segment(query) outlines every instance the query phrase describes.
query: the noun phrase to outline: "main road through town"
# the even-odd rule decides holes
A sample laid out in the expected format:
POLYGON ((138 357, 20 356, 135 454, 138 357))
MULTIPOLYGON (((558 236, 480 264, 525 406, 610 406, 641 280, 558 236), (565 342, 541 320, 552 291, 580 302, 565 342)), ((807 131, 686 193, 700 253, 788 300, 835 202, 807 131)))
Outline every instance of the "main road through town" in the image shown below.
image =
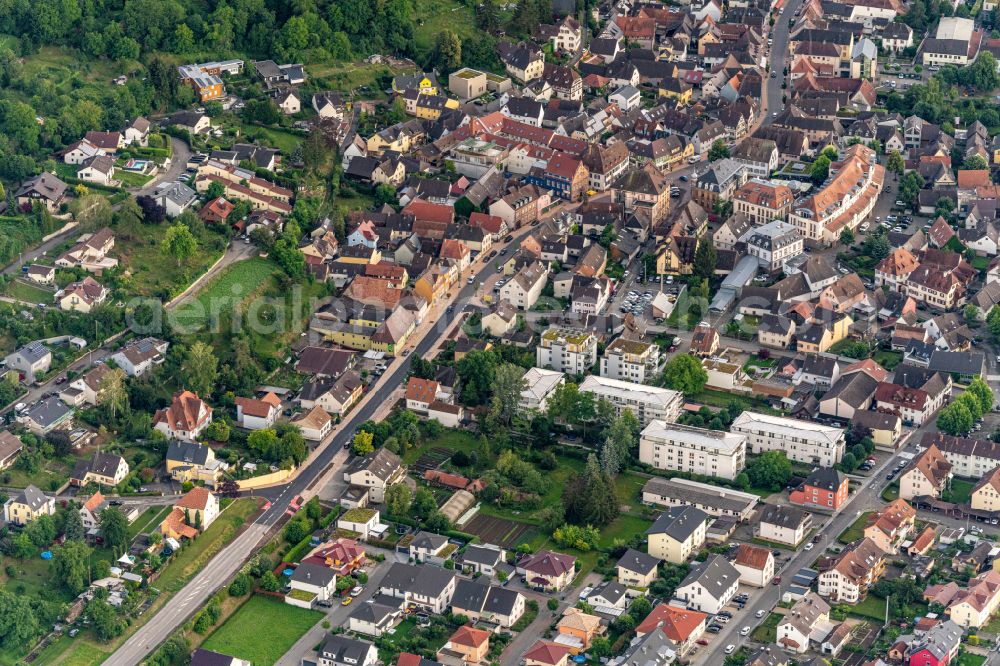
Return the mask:
MULTIPOLYGON (((180 591, 153 617, 125 642, 104 664, 112 666, 134 666, 176 631, 178 627, 236 572, 261 543, 265 536, 282 518, 294 497, 307 491, 318 492, 319 479, 335 468, 338 472, 346 462, 349 454, 344 445, 350 442, 357 427, 373 416, 380 406, 379 394, 387 396, 407 378, 412 355, 426 356, 470 306, 477 285, 465 283, 457 294, 454 311, 440 316, 433 328, 416 343, 410 354, 402 358, 384 375, 375 391, 376 395, 364 402, 339 429, 334 437, 322 445, 293 480, 283 485, 258 491, 253 494, 271 500, 271 506, 220 552, 180 591)), ((475 275, 480 283, 489 275, 496 272, 496 261, 504 258, 489 260, 475 275)), ((529 227, 521 230, 506 247, 515 248, 521 237, 531 231, 529 227)))

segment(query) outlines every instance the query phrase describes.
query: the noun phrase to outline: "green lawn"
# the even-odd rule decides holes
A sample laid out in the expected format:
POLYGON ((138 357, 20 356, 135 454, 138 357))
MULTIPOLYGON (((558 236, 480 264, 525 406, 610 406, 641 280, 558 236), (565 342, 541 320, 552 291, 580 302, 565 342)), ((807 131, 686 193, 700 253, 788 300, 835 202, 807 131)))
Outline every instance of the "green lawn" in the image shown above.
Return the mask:
POLYGON ((851 543, 863 537, 867 519, 875 512, 864 512, 846 529, 838 536, 838 541, 845 544, 851 543))
POLYGON ((772 644, 776 642, 776 629, 783 616, 776 613, 770 613, 766 619, 752 631, 752 638, 757 641, 768 644, 772 644))
POLYGON ((41 470, 32 474, 15 466, 3 471, 0 476, 3 480, 3 485, 12 487, 23 488, 32 484, 47 492, 57 489, 67 481, 73 465, 61 459, 51 458, 43 461, 41 470))
POLYGON ((958 666, 982 666, 985 662, 987 658, 984 656, 967 652, 962 652, 958 657, 955 663, 958 666))
POLYGON ((891 371, 901 363, 903 356, 901 352, 888 350, 878 350, 873 354, 872 358, 884 368, 887 370, 891 371))
POLYGON ((115 169, 114 179, 121 182, 122 186, 129 187, 139 188, 147 184, 153 177, 153 176, 138 173, 121 169, 115 169))
POLYGON ((202 648, 248 660, 256 666, 268 666, 275 663, 311 628, 324 617, 323 613, 292 606, 272 597, 254 595, 203 642, 202 648))
POLYGON ((948 502, 959 504, 965 504, 970 502, 972 490, 975 486, 975 482, 963 479, 953 478, 949 489, 942 493, 942 500, 948 502))
POLYGON ((425 453, 436 448, 444 448, 453 451, 462 451, 466 452, 479 451, 479 444, 478 439, 468 432, 463 430, 453 430, 449 429, 443 431, 440 436, 432 440, 425 440, 418 446, 408 449, 402 457, 404 464, 411 465, 425 453))
POLYGON ((643 535, 652 523, 651 521, 640 517, 628 514, 622 514, 601 531, 601 536, 599 541, 599 545, 602 549, 611 548, 616 540, 627 542, 637 535, 643 535))
POLYGON ((277 149, 285 155, 289 155, 303 142, 303 136, 299 134, 283 129, 246 124, 244 128, 247 138, 251 138, 260 142, 260 143, 277 149))
POLYGON ((847 606, 848 614, 874 620, 878 622, 884 622, 885 618, 886 606, 885 599, 877 597, 869 592, 867 597, 857 604, 847 606))
POLYGON ((38 658, 32 663, 37 666, 97 666, 105 661, 110 653, 96 645, 85 641, 80 637, 73 638, 63 635, 39 653, 38 658), (67 653, 70 647, 74 648, 67 653))
POLYGON ((116 233, 116 243, 112 254, 131 275, 126 286, 130 292, 140 296, 150 296, 168 300, 180 293, 205 272, 225 252, 226 242, 222 235, 209 231, 199 234, 198 248, 194 255, 179 265, 176 260, 166 255, 162 249, 162 241, 170 225, 164 223, 157 225, 142 225, 141 233, 116 225, 112 228, 116 233))
MULTIPOLYGON (((196 298, 187 300, 176 306, 173 314, 179 324, 192 330, 202 330, 214 320, 220 321, 237 306, 261 288, 269 278, 280 270, 276 263, 256 256, 230 265, 201 288, 196 298)), ((228 326, 223 326, 222 330, 228 330, 228 326)))
POLYGON ((227 507, 205 532, 181 550, 170 562, 156 583, 156 587, 170 593, 176 592, 222 548, 234 538, 236 531, 257 508, 257 499, 244 498, 235 501, 227 507))
POLYGON ((18 300, 30 303, 42 303, 52 305, 55 291, 26 282, 19 279, 14 279, 6 285, 5 295, 18 300))
POLYGON ((728 408, 730 404, 737 404, 744 410, 750 409, 769 414, 780 414, 775 410, 764 400, 737 395, 718 390, 706 389, 687 397, 687 401, 712 407, 728 408))
POLYGON ((894 482, 883 491, 881 495, 882 499, 887 502, 891 502, 899 498, 899 485, 898 481, 894 482))
POLYGON ((629 504, 633 509, 640 510, 643 506, 641 500, 641 492, 643 487, 648 479, 632 472, 623 472, 615 478, 616 492, 618 497, 622 504, 629 504))
POLYGON ((147 533, 153 531, 157 531, 161 523, 171 511, 173 507, 169 506, 160 507, 158 506, 150 506, 129 526, 129 540, 141 533, 147 533))
POLYGON ((429 53, 433 50, 438 33, 446 29, 454 31, 460 39, 464 40, 475 36, 477 31, 472 7, 457 0, 422 0, 414 5, 414 41, 418 50, 425 54, 429 53))

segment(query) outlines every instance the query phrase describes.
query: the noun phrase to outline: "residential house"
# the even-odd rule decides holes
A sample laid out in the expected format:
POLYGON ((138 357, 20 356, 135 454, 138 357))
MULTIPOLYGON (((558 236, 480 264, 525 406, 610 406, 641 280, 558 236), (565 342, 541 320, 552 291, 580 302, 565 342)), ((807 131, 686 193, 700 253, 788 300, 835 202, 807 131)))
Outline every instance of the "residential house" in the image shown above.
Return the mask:
POLYGON ((461 666, 478 664, 487 658, 489 650, 489 642, 490 632, 465 625, 457 629, 448 640, 443 647, 438 650, 436 656, 439 661, 445 664, 455 664, 461 666))
POLYGON ((757 536, 761 539, 789 545, 796 548, 805 538, 812 527, 811 514, 797 507, 781 505, 769 505, 764 505, 757 528, 757 536))
POLYGON ((54 395, 36 402, 25 411, 16 417, 16 422, 25 427, 34 434, 38 436, 43 436, 57 429, 68 429, 72 424, 74 409, 54 395))
POLYGON ((555 642, 569 647, 572 653, 577 654, 587 650, 590 646, 594 638, 603 633, 606 629, 602 624, 600 618, 576 608, 571 607, 566 609, 556 625, 556 633, 555 642))
POLYGON ((26 384, 30 385, 47 372, 51 366, 52 356, 51 351, 41 341, 33 341, 23 346, 5 357, 4 364, 8 369, 18 371, 19 377, 26 384))
POLYGON ((831 467, 818 467, 809 474, 800 486, 789 493, 789 500, 794 504, 811 509, 834 511, 838 510, 847 499, 849 491, 849 481, 846 475, 831 467))
POLYGON ((29 485, 18 493, 10 497, 4 504, 4 523, 22 526, 26 525, 42 515, 55 515, 55 498, 48 497, 34 485, 29 485))
POLYGON ((84 313, 88 313, 101 304, 107 299, 108 291, 105 287, 88 275, 83 280, 71 283, 65 287, 57 297, 57 301, 60 309, 68 311, 74 311, 84 313))
POLYGON ((215 451, 207 446, 191 442, 179 441, 172 441, 168 447, 166 458, 166 470, 174 480, 179 482, 192 481, 202 481, 212 487, 216 487, 221 480, 223 474, 228 468, 228 464, 215 458, 215 451))
POLYGON ((281 410, 281 400, 273 392, 269 392, 260 399, 241 397, 236 397, 235 402, 237 410, 237 424, 241 427, 248 430, 259 430, 272 427, 280 414, 281 410))
POLYGON ((899 477, 899 497, 904 500, 911 501, 919 497, 939 498, 948 486, 953 475, 952 471, 953 467, 947 458, 935 444, 931 443, 914 457, 899 477))
POLYGON ((793 607, 779 621, 777 628, 777 638, 776 643, 785 650, 799 654, 805 653, 809 648, 814 635, 825 635, 829 622, 830 605, 814 593, 810 591, 795 603, 793 607))
POLYGON ((737 550, 733 564, 740 574, 740 583, 756 587, 764 587, 772 581, 775 571, 775 564, 774 557, 769 548, 755 546, 747 544, 741 544, 737 550))
POLYGON ((384 501, 385 490, 390 486, 403 481, 405 477, 406 470, 399 456, 384 448, 380 448, 375 451, 363 457, 355 459, 344 472, 344 480, 354 486, 367 489, 367 499, 373 502, 380 503, 384 501))
POLYGON ((379 663, 377 647, 373 644, 337 634, 330 634, 316 652, 316 666, 374 666, 379 663))
POLYGON ((14 198, 18 208, 25 212, 30 212, 36 200, 51 213, 58 212, 61 205, 65 202, 68 186, 53 174, 48 172, 44 172, 23 182, 21 186, 14 192, 14 198))
POLYGON ((483 622, 493 624, 509 630, 524 614, 526 602, 524 595, 517 591, 496 585, 492 585, 477 580, 460 579, 457 583, 451 603, 451 612, 468 618, 473 622, 483 622))
POLYGON ((685 601, 689 608, 709 614, 716 614, 725 608, 736 594, 739 587, 740 573, 730 562, 720 555, 713 554, 706 560, 692 565, 688 574, 676 589, 675 597, 685 601))
POLYGON ((130 377, 142 376, 153 367, 164 362, 169 343, 165 341, 150 337, 132 340, 112 355, 111 359, 130 377))
POLYGON ((705 613, 676 607, 665 603, 659 603, 650 613, 636 628, 636 636, 641 638, 650 634, 660 633, 666 638, 668 643, 679 656, 687 655, 695 646, 697 641, 703 636, 707 623, 708 617, 705 613))
POLYGON ((660 560, 653 555, 629 548, 617 562, 617 579, 619 583, 634 588, 643 589, 648 588, 657 577, 658 567, 660 560))
POLYGON ((872 540, 865 538, 851 544, 835 558, 830 569, 820 573, 818 580, 818 594, 837 603, 856 604, 865 597, 869 588, 877 582, 884 572, 885 564, 885 553, 872 540))
POLYGON ((153 420, 153 427, 170 439, 175 439, 185 442, 195 442, 211 422, 213 410, 193 392, 184 390, 174 394, 170 405, 166 408, 158 410, 155 414, 153 420))
POLYGON ((311 610, 317 602, 332 602, 336 594, 336 572, 324 566, 307 563, 300 563, 289 578, 289 591, 284 595, 285 603, 311 610))
POLYGON ((450 605, 456 589, 457 577, 453 571, 434 566, 424 566, 401 563, 393 563, 379 585, 379 592, 396 598, 406 603, 415 605, 431 613, 440 614, 444 613, 450 605))
POLYGON ((869 516, 863 535, 874 542, 880 549, 889 554, 896 554, 901 543, 910 537, 914 529, 916 512, 904 499, 896 499, 879 511, 869 516))
POLYGON ((659 559, 678 564, 685 562, 703 546, 710 517, 700 510, 691 506, 671 507, 661 514, 646 532, 648 542, 647 549, 648 554, 659 559))
POLYGON ((995 512, 1000 511, 1000 467, 998 467, 979 480, 972 490, 970 501, 970 509, 989 512, 995 512))
POLYGON ((6 430, 0 430, 0 470, 8 469, 15 462, 17 457, 23 449, 23 444, 19 437, 6 430))
POLYGON ((516 568, 517 573, 523 576, 525 583, 531 588, 549 591, 559 591, 563 589, 573 580, 576 570, 576 558, 572 556, 545 550, 532 554, 526 555, 517 563, 516 568))
POLYGON ((70 484, 77 486, 84 486, 90 483, 114 487, 121 483, 129 473, 129 466, 123 457, 111 453, 95 452, 91 458, 79 460, 70 476, 70 484))

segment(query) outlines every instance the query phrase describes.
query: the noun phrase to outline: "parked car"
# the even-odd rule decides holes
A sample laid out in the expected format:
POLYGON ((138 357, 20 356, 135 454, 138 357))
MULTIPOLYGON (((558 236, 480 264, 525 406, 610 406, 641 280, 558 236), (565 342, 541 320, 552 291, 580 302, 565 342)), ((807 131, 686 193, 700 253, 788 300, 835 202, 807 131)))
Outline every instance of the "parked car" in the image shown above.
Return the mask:
POLYGON ((735 650, 735 645, 731 644, 728 644, 724 650, 725 654, 732 654, 735 650))
POLYGON ((764 617, 766 615, 766 611, 762 609, 760 610, 759 610, 755 613, 755 617, 759 619, 764 617))

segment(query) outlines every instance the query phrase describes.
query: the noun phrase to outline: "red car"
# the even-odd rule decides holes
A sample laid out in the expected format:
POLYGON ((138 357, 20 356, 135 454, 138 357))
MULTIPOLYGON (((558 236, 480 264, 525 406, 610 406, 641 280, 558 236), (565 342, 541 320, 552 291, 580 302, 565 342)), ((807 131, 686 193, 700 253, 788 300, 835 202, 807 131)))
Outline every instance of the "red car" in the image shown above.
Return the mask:
POLYGON ((709 644, 708 640, 704 639, 701 639, 697 641, 698 646, 699 645, 706 646, 709 644))
POLYGON ((780 577, 775 577, 772 582, 773 582, 773 585, 779 585, 781 582, 781 577, 779 576, 780 577))

